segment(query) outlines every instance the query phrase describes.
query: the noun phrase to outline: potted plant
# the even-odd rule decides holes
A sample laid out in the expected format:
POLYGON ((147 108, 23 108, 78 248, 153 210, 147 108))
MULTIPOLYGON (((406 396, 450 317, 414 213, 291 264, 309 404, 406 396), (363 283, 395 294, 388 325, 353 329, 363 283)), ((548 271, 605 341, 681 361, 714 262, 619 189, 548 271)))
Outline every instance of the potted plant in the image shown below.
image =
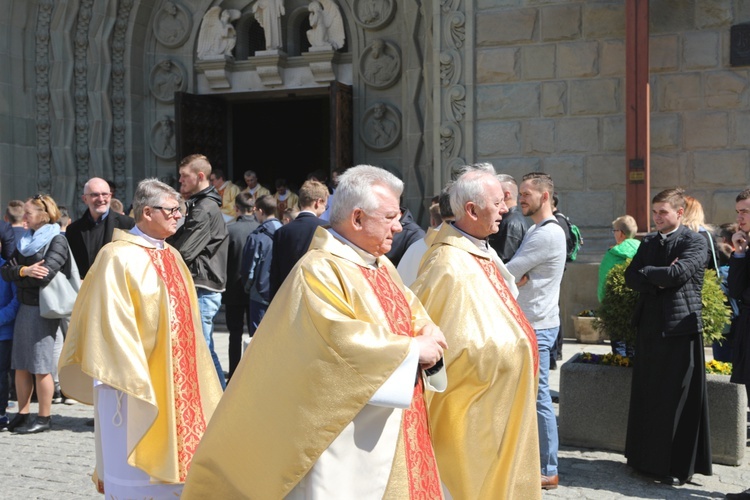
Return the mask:
POLYGON ((600 343, 608 339, 608 337, 605 330, 598 329, 596 325, 597 318, 597 314, 595 310, 587 309, 572 317, 575 338, 580 343, 587 343, 591 344, 600 343))

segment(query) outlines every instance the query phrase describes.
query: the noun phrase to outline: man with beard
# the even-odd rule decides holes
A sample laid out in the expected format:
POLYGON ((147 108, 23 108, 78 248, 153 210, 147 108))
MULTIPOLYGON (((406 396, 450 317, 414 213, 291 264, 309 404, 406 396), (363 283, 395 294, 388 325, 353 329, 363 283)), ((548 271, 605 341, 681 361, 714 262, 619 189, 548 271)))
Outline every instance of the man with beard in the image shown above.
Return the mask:
POLYGON ((552 200, 554 185, 551 177, 544 173, 535 172, 524 175, 520 188, 520 204, 523 215, 530 217, 534 223, 527 232, 519 249, 507 265, 508 270, 515 276, 519 287, 518 302, 535 331, 539 350, 539 381, 536 405, 541 465, 541 488, 554 489, 558 484, 558 443, 557 423, 549 387, 550 352, 555 343, 560 324, 559 313, 559 295, 566 257, 566 246, 565 235, 552 212, 552 200))

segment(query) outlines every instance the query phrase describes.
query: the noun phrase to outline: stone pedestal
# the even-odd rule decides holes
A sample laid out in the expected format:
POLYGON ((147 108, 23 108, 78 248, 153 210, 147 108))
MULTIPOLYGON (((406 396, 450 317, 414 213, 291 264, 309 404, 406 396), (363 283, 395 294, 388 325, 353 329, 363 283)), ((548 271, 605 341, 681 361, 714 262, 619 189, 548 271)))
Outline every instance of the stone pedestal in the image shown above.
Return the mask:
POLYGON ((302 53, 302 57, 307 63, 313 75, 313 79, 317 82, 329 82, 335 80, 335 75, 333 69, 333 61, 336 53, 330 46, 326 47, 311 47, 308 52, 302 53))
POLYGON ((283 85, 282 72, 286 66, 287 60, 287 54, 280 50, 276 49, 274 50, 257 51, 251 59, 256 66, 258 75, 262 83, 267 86, 283 85))
POLYGON ((232 65, 234 61, 233 57, 221 55, 214 58, 199 60, 195 62, 195 67, 198 72, 204 74, 208 82, 210 89, 215 90, 230 89, 232 86, 229 77, 232 71, 232 65))

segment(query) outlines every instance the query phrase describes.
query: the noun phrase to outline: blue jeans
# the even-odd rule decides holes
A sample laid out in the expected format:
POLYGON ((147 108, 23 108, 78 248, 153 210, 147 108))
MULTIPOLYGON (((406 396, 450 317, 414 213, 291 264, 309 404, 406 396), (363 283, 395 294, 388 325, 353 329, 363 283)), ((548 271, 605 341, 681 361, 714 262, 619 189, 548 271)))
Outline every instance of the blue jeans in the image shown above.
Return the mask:
POLYGON ((215 292, 200 288, 196 288, 202 324, 203 334, 209 348, 222 389, 225 389, 226 383, 220 362, 214 348, 213 333, 213 319, 219 310, 221 303, 221 293, 215 292))
POLYGON ((0 341, 0 416, 5 415, 9 397, 10 385, 10 377, 9 379, 11 363, 12 340, 0 341))
POLYGON ((267 310, 269 306, 268 304, 264 304, 250 299, 250 316, 249 333, 250 337, 253 337, 267 310))
POLYGON ((538 344, 539 356, 539 381, 537 399, 537 410, 541 468, 541 474, 547 476, 554 476, 558 474, 558 450, 559 444, 556 418, 549 387, 550 353, 556 342, 559 326, 555 328, 535 330, 538 344))

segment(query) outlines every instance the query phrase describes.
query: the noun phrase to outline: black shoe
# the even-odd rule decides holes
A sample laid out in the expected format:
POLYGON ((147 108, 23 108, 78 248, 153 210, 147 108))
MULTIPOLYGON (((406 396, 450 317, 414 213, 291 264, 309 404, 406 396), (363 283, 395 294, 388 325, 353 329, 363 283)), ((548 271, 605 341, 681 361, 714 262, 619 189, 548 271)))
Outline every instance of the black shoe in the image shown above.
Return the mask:
POLYGON ((19 413, 11 420, 6 429, 7 431, 14 432, 16 428, 24 426, 28 422, 29 418, 29 413, 23 414, 19 413))
POLYGON ((18 434, 30 434, 43 432, 51 430, 51 416, 43 417, 38 416, 28 427, 19 427, 14 431, 18 434))
POLYGON ((750 489, 742 492, 736 493, 728 493, 725 498, 730 499, 750 499, 750 489))

